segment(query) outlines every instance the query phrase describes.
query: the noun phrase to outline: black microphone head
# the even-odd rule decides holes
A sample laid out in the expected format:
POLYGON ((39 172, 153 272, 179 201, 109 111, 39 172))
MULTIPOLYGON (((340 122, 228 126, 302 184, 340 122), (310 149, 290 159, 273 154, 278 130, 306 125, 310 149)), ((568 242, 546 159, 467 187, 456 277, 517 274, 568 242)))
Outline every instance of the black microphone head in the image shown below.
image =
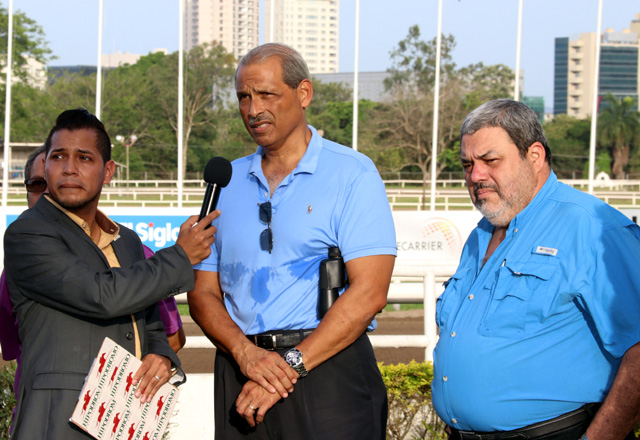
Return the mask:
POLYGON ((214 184, 220 187, 226 187, 230 181, 232 174, 232 165, 225 157, 212 157, 207 163, 204 170, 204 181, 211 184, 214 184))

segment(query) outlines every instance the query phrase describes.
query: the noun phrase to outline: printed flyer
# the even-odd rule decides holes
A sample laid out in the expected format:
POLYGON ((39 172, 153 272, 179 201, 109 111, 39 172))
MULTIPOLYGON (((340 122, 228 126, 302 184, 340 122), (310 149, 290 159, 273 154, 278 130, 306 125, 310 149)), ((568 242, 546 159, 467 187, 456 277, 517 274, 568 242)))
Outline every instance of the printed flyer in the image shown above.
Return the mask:
POLYGON ((137 385, 132 385, 133 377, 142 362, 111 339, 106 337, 86 379, 71 421, 96 439, 161 440, 178 399, 179 392, 176 387, 168 383, 164 384, 158 391, 151 402, 140 404, 140 400, 134 396, 137 385))

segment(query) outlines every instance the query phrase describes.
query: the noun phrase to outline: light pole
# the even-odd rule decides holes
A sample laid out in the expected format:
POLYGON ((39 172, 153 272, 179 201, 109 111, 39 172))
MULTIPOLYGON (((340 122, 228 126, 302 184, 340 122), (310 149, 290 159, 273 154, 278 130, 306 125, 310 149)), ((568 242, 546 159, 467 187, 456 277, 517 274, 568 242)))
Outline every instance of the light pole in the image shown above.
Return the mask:
POLYGON ((127 180, 126 186, 129 187, 129 175, 130 177, 129 170, 129 150, 134 144, 137 140, 137 137, 134 133, 127 138, 121 135, 116 135, 116 140, 122 144, 125 148, 126 154, 126 182, 127 180))

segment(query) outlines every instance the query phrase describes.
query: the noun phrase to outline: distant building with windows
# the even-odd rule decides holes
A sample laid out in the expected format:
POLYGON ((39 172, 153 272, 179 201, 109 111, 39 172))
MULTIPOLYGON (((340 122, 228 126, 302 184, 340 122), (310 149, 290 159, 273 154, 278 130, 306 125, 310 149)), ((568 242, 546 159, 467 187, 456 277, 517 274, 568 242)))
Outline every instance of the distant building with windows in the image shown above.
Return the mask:
MULTIPOLYGON (((358 77, 359 99, 365 99, 376 102, 383 102, 388 96, 385 91, 384 86, 384 81, 390 74, 384 70, 379 72, 359 72, 358 77)), ((354 72, 344 72, 342 73, 320 73, 311 75, 316 79, 324 83, 341 83, 348 89, 353 90, 354 82, 354 72)))
POLYGON ((260 9, 259 0, 186 0, 183 29, 185 46, 187 51, 198 45, 205 43, 212 44, 216 42, 224 46, 226 50, 237 58, 241 57, 254 47, 259 45, 259 13, 260 9))
MULTIPOLYGON (((555 38, 554 92, 554 114, 565 114, 581 118, 589 117, 592 112, 596 44, 598 35, 594 33, 584 33, 576 38, 555 38)), ((639 63, 640 35, 640 14, 636 14, 628 29, 617 32, 609 28, 601 35, 601 45, 598 100, 610 93, 621 98, 629 96, 637 101, 640 88, 639 63)))
POLYGON ((523 96, 521 101, 535 112, 541 124, 544 122, 545 112, 544 101, 544 97, 535 97, 523 96))
POLYGON ((265 24, 264 31, 264 41, 284 43, 293 47, 300 53, 307 63, 311 73, 337 73, 339 68, 338 60, 339 56, 339 0, 265 0, 264 17, 265 24))

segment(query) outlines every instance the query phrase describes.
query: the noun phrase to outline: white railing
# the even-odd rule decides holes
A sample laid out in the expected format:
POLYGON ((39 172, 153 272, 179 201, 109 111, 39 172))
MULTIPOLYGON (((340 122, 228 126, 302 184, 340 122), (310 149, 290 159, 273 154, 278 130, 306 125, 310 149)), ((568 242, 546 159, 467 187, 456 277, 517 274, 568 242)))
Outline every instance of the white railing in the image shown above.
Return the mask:
MULTIPOLYGON (((421 347, 425 349, 425 361, 433 361, 432 355, 437 339, 438 332, 435 320, 435 311, 436 299, 442 292, 442 282, 455 272, 456 266, 442 266, 433 265, 417 266, 399 266, 395 267, 389 290, 388 303, 422 303, 424 307, 424 333, 420 335, 381 335, 373 334, 369 336, 373 347, 381 348, 421 347)), ((204 336, 192 336, 187 338, 185 348, 212 348, 212 343, 204 336)), ((186 294, 176 296, 177 303, 187 303, 186 294)))
MULTIPOLYGON (((136 180, 129 182, 129 186, 123 181, 114 182, 104 187, 101 199, 101 206, 126 207, 178 207, 178 195, 177 182, 173 180, 136 180)), ((389 180, 385 182, 389 203, 394 210, 425 210, 430 208, 430 190, 422 188, 422 182, 414 180, 389 180)), ((640 180, 610 180, 596 182, 595 196, 617 209, 640 209, 640 180)), ((439 180, 436 195, 436 210, 469 210, 473 209, 463 180, 439 180)), ((199 206, 202 202, 205 183, 201 180, 186 180, 183 190, 183 206, 199 206)), ((26 191, 21 180, 14 179, 10 181, 8 191, 10 204, 18 206, 26 204, 26 191)), ((580 190, 587 190, 588 180, 566 180, 562 181, 580 190)))

